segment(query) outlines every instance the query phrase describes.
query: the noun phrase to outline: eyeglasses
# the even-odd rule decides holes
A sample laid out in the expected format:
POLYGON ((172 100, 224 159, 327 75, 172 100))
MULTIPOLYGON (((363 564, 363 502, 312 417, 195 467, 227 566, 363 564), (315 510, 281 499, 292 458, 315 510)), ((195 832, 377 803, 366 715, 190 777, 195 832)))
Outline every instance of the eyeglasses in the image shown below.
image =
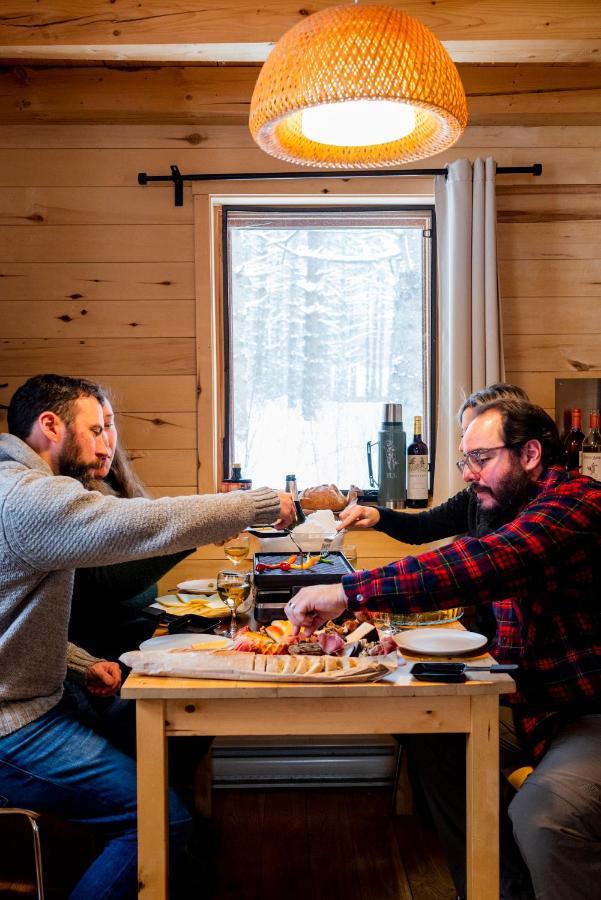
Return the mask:
POLYGON ((466 465, 467 465, 471 472, 475 474, 479 474, 487 462, 495 456, 497 451, 508 448, 514 445, 500 445, 500 446, 488 448, 481 448, 466 452, 455 464, 462 474, 466 465))

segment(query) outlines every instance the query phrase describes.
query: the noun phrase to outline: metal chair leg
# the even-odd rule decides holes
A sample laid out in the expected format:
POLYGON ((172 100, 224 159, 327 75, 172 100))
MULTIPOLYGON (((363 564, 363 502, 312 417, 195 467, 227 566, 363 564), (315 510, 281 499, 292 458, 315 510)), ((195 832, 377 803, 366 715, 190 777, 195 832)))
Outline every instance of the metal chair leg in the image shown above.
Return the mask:
POLYGON ((27 814, 32 830, 36 876, 37 892, 38 900, 44 900, 43 872, 42 861, 41 845, 39 829, 36 819, 27 814))
POLYGON ((30 824, 32 831, 35 865, 37 894, 38 900, 44 900, 43 870, 40 835, 37 820, 41 814, 30 810, 10 807, 0 808, 0 815, 21 815, 27 818, 30 824))

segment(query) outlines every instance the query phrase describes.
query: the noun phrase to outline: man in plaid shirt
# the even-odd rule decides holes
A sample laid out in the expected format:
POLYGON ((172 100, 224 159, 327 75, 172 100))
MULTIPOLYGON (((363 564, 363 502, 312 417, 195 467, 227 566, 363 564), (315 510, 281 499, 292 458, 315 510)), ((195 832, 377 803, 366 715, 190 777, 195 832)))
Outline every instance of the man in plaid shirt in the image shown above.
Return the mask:
MULTIPOLYGON (((377 570, 359 572, 344 578, 341 585, 319 586, 298 592, 287 612, 292 622, 313 629, 344 610, 375 607, 393 612, 418 612, 467 604, 491 604, 498 623, 492 651, 499 662, 518 662, 517 692, 507 698, 512 710, 501 709, 501 756, 504 767, 532 762, 538 766, 508 808, 517 842, 529 870, 536 898, 563 900, 590 897, 591 885, 601 881, 601 555, 601 484, 581 476, 569 476, 559 465, 561 450, 555 425, 543 410, 523 401, 496 401, 480 409, 462 439, 463 455, 457 464, 477 497, 481 515, 490 518, 491 532, 482 538, 464 537, 445 547, 401 560, 377 570)), ((448 850, 451 867, 459 891, 464 887, 464 798, 457 774, 464 770, 456 751, 464 748, 455 736, 411 738, 419 775, 448 850)), ((502 850, 502 896, 513 899, 532 896, 530 885, 519 876, 519 857, 513 866, 510 847, 502 850)))

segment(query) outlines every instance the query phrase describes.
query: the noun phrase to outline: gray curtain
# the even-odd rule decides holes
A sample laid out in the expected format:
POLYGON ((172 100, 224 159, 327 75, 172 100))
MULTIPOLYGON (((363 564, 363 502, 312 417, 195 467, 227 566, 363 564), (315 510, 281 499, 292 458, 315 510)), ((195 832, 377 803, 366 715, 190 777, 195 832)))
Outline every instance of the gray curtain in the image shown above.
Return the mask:
POLYGON ((439 326, 437 431, 434 494, 434 503, 442 502, 465 486, 455 466, 460 438, 460 431, 456 422, 456 413, 464 398, 473 391, 504 378, 501 317, 497 264, 495 175, 496 165, 492 158, 474 160, 473 166, 466 158, 449 164, 446 180, 442 175, 436 178, 435 197, 438 256, 438 320, 439 326))

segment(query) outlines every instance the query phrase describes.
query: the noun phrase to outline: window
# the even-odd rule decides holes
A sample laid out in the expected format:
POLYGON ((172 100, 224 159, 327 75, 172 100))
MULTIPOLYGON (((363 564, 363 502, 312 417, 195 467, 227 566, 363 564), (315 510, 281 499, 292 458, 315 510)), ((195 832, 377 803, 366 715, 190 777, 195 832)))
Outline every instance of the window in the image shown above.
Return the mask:
POLYGON ((383 402, 401 401, 405 430, 412 433, 414 415, 423 415, 429 440, 432 374, 432 209, 348 208, 223 208, 226 399, 224 469, 238 460, 254 484, 284 485, 285 475, 293 471, 300 487, 331 481, 342 488, 367 485, 366 442, 377 438, 383 402))

